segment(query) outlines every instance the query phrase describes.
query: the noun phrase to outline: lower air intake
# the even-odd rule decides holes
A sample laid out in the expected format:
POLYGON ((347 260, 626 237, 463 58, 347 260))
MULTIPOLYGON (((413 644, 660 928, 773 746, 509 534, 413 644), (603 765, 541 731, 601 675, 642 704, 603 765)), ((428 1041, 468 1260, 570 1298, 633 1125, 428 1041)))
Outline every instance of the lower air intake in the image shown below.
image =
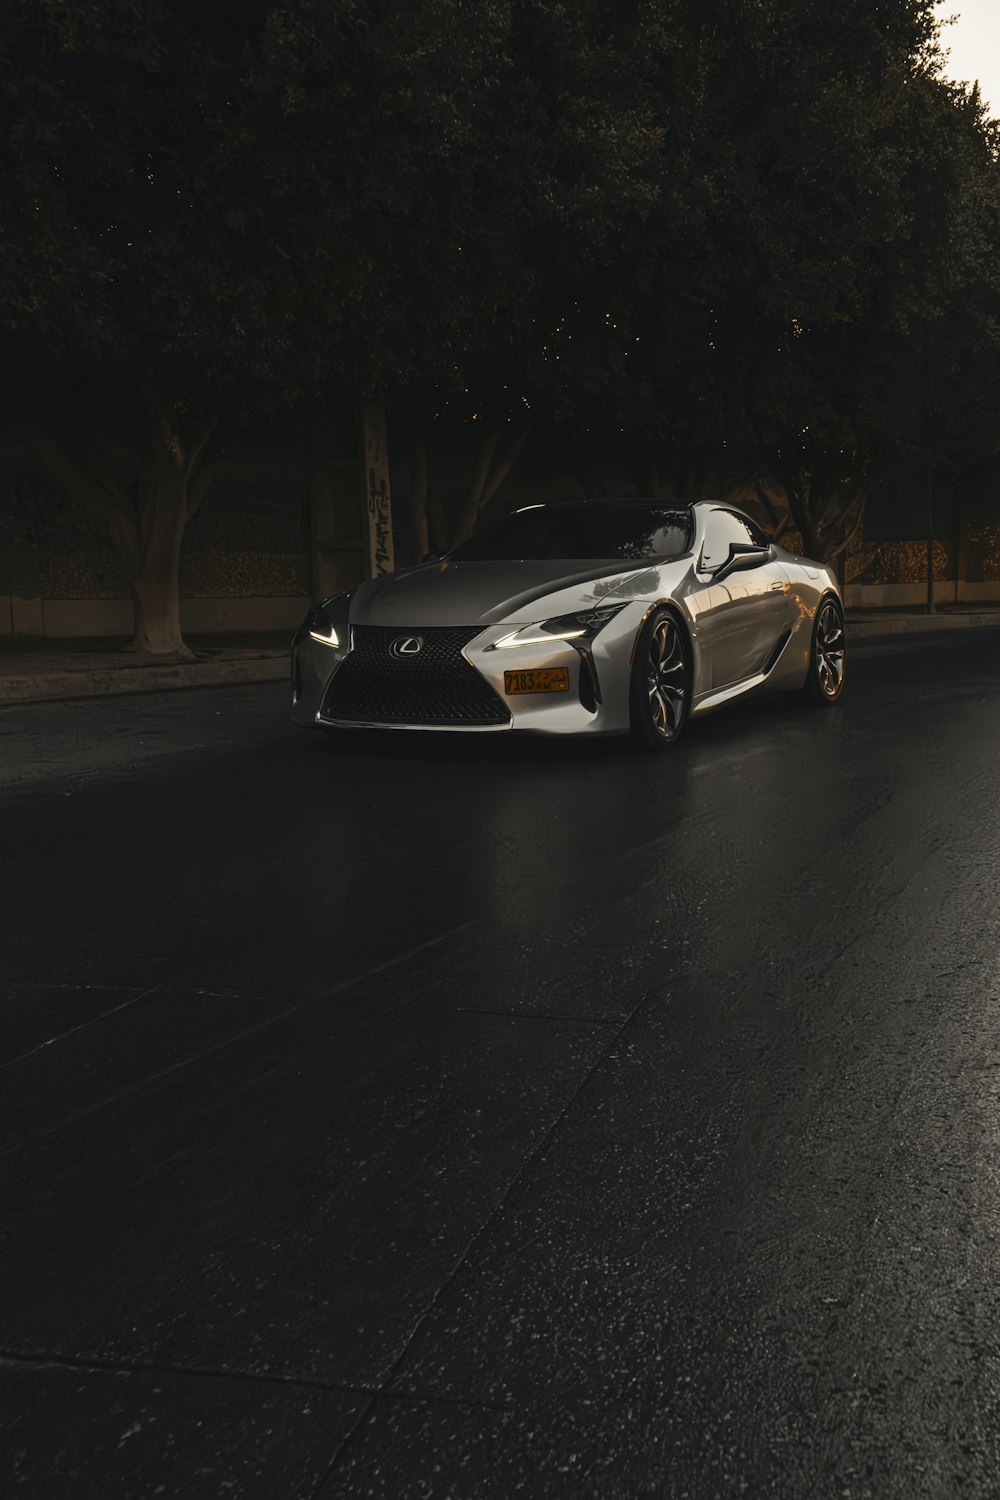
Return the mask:
POLYGON ((462 648, 480 633, 481 627, 421 629, 413 628, 360 626, 352 628, 353 648, 331 680, 322 716, 329 721, 441 726, 500 725, 510 722, 510 713, 500 697, 462 654, 462 648), (392 646, 406 641, 411 649, 401 656, 393 653, 392 646), (414 640, 421 641, 418 651, 411 650, 414 640))

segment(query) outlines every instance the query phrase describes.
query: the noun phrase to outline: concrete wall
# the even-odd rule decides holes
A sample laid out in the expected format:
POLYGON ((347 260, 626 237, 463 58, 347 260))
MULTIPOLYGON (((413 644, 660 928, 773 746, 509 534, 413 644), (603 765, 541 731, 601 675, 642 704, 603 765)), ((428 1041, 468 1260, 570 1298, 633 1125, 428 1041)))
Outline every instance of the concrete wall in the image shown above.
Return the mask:
POLYGON ((34 548, 11 543, 0 546, 0 636, 32 636, 43 634, 42 602, 39 596, 37 568, 34 548))
MULTIPOLYGON (((294 632, 303 619, 311 601, 308 595, 279 598, 209 598, 181 599, 181 628, 186 634, 294 632)), ((40 611, 39 628, 15 633, 40 635, 49 638, 130 636, 133 628, 131 603, 126 599, 46 600, 39 601, 40 611)))
MULTIPOLYGON (((855 608, 889 608, 925 604, 927 596, 926 582, 884 584, 847 584, 844 589, 845 605, 855 608)), ((1000 602, 1000 581, 975 582, 957 581, 953 579, 936 579, 934 586, 934 598, 937 603, 961 603, 1000 602)))

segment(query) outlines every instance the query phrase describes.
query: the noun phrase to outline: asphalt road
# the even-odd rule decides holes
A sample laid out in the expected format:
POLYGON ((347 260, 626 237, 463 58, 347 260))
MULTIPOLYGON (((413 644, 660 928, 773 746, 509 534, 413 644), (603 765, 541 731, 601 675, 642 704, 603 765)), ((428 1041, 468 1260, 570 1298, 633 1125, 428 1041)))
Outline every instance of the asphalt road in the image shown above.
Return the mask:
POLYGON ((385 735, 339 741, 286 724, 284 688, 230 689, 0 710, 0 1062, 0 1493, 62 1500, 223 1496, 307 1500, 639 1500, 996 1497, 1000 1480, 1000 632, 992 628, 856 650, 843 704, 817 713, 768 700, 694 724, 676 753, 645 759, 619 745, 385 735))

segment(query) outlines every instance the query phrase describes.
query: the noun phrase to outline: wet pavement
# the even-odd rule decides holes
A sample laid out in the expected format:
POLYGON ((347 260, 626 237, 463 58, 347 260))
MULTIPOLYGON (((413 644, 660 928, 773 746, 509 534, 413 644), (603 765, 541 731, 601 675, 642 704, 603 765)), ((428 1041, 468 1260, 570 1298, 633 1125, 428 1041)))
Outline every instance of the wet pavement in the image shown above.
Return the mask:
POLYGON ((380 735, 339 739, 289 727, 280 684, 0 709, 0 1202, 0 1492, 45 1497, 245 1496, 329 1500, 562 1500, 996 1496, 1000 1491, 1000 631, 993 628, 859 648, 841 707, 814 713, 768 699, 694 723, 676 753, 644 759, 618 743, 380 735))

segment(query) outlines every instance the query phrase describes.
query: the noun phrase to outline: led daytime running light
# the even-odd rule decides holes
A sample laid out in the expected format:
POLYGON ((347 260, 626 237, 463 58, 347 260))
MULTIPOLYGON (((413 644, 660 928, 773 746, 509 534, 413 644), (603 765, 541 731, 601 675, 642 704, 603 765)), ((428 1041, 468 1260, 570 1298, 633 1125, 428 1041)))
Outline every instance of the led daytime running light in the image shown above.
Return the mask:
POLYGON ((494 643, 495 649, 506 649, 516 647, 532 645, 543 645, 558 640, 571 640, 588 634, 586 629, 582 627, 571 628, 561 631, 547 631, 529 636, 523 634, 524 630, 531 630, 532 626, 526 626, 494 643))
POLYGON ((314 629, 310 628, 308 632, 310 638, 319 643, 331 647, 338 648, 340 644, 339 638, 336 631, 331 624, 328 633, 322 633, 314 629))
POLYGON ((592 639, 625 605, 615 604, 556 618, 533 625, 526 625, 495 642, 492 649, 509 649, 550 644, 556 641, 571 641, 583 638, 592 639))

